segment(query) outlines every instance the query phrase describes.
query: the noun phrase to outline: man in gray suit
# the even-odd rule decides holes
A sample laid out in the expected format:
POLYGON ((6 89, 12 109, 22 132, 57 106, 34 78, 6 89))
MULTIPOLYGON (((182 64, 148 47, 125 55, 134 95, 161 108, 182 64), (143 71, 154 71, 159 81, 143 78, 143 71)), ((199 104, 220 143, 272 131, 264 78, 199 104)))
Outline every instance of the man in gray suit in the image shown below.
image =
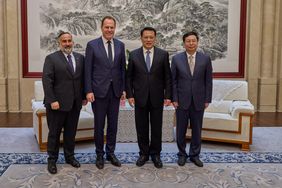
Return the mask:
POLYGON ((119 109, 120 99, 125 99, 125 70, 126 64, 124 43, 114 38, 116 25, 116 21, 113 17, 107 16, 102 19, 101 26, 102 36, 88 42, 86 49, 85 66, 85 91, 87 95, 86 97, 88 101, 92 103, 92 108, 94 115, 94 124, 95 130, 94 134, 97 158, 96 159, 96 164, 97 168, 102 169, 104 166, 104 155, 106 152, 106 159, 116 166, 121 166, 120 162, 116 157, 114 153, 116 144, 116 139, 119 109), (107 117, 106 147, 104 153, 104 136, 105 118, 107 117))
POLYGON ((58 158, 60 141, 60 136, 62 129, 64 129, 63 136, 63 142, 64 154, 66 162, 76 168, 80 167, 80 163, 76 160, 74 156, 75 138, 79 116, 82 104, 86 105, 85 95, 83 89, 84 56, 80 54, 72 51, 73 45, 72 35, 67 32, 61 32, 58 37, 60 50, 46 56, 44 64, 42 80, 44 92, 44 102, 46 109, 47 122, 49 130, 48 136, 47 151, 49 156, 48 159, 48 171, 52 174, 57 173, 56 162, 58 158))
POLYGON ((185 150, 186 146, 186 142, 185 137, 189 120, 192 131, 192 135, 189 153, 190 160, 197 166, 202 167, 203 163, 199 158, 201 147, 201 133, 204 111, 208 106, 212 98, 212 64, 209 56, 197 51, 199 38, 197 33, 192 31, 183 35, 183 41, 186 51, 178 54, 173 57, 171 66, 172 74, 173 96, 173 104, 176 109, 176 131, 177 145, 179 150, 178 157, 178 163, 180 166, 184 166, 188 157, 185 150))

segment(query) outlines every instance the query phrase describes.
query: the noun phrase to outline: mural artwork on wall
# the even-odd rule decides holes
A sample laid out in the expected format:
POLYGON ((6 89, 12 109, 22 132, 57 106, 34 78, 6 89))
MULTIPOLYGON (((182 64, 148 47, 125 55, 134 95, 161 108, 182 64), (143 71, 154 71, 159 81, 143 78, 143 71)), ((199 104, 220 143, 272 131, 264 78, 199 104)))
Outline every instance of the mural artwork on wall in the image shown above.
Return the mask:
POLYGON ((21 0, 22 6, 23 54, 23 77, 40 77, 45 56, 50 53, 58 49, 58 45, 56 37, 60 31, 68 31, 73 34, 75 43, 74 50, 84 54, 87 42, 90 40, 100 36, 101 19, 105 16, 110 15, 114 17, 117 21, 116 37, 125 43, 127 51, 130 51, 141 46, 140 37, 140 30, 146 26, 153 26, 157 31, 157 45, 170 53, 170 57, 179 52, 184 50, 182 43, 182 37, 183 33, 193 30, 197 31, 200 36, 200 45, 199 50, 209 54, 212 58, 215 77, 243 77, 244 52, 241 52, 240 46, 244 45, 245 25, 245 17, 242 18, 242 12, 245 13, 246 0, 214 0, 210 1, 202 0, 51 0, 47 1, 43 0, 21 0))

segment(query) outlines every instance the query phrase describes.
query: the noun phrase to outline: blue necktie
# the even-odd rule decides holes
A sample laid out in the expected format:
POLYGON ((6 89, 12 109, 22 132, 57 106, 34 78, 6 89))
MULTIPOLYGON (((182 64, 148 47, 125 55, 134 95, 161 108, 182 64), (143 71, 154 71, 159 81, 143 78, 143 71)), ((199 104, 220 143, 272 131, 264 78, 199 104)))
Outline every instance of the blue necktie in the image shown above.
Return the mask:
POLYGON ((148 49, 146 52, 146 56, 145 63, 146 61, 147 70, 150 71, 150 61, 151 63, 150 56, 150 52, 148 49))
POLYGON ((112 52, 111 41, 107 41, 108 45, 108 57, 110 62, 112 63, 113 61, 112 52))
POLYGON ((72 71, 73 74, 75 72, 74 69, 72 60, 71 55, 67 55, 68 61, 68 63, 72 71))

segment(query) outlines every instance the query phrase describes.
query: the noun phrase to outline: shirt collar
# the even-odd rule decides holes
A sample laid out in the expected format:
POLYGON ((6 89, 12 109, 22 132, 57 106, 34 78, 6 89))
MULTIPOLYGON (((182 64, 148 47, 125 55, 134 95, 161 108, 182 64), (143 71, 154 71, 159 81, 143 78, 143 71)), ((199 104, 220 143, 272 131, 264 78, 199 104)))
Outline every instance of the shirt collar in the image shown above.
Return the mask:
POLYGON ((69 54, 66 53, 62 51, 62 52, 67 59, 68 54, 69 55, 72 55, 70 56, 74 57, 73 52, 72 52, 69 54))
POLYGON ((150 51, 150 54, 153 54, 154 52, 154 47, 150 49, 149 50, 143 47, 143 52, 145 55, 147 51, 150 51))
MULTIPOLYGON (((196 56, 197 51, 195 52, 194 53, 193 55, 192 53, 192 57, 195 58, 196 56)), ((187 57, 190 57, 191 55, 187 53, 189 52, 186 51, 187 57)))
MULTIPOLYGON (((109 44, 107 43, 108 41, 108 40, 102 36, 103 43, 105 44, 109 44)), ((113 38, 109 41, 111 41, 111 44, 113 44, 113 38)))

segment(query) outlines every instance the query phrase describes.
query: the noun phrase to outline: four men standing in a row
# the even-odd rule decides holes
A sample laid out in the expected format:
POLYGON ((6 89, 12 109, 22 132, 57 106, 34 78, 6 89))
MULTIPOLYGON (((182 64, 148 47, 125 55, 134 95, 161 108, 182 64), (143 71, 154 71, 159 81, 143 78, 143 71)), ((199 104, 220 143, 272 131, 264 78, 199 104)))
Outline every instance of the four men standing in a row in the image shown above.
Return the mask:
POLYGON ((210 58, 197 50, 199 39, 197 33, 193 32, 186 33, 183 37, 185 52, 175 55, 172 60, 170 69, 168 52, 156 47, 156 30, 150 27, 146 27, 140 31, 142 47, 132 51, 129 55, 128 66, 126 71, 125 47, 123 43, 115 38, 116 21, 113 17, 105 16, 101 24, 102 36, 89 42, 86 48, 85 61, 82 55, 72 52, 73 43, 71 34, 64 32, 58 36, 60 50, 46 57, 43 72, 43 84, 45 97, 44 101, 49 129, 47 149, 48 153, 48 171, 53 174, 57 172, 56 163, 58 156, 61 131, 64 127, 64 151, 66 162, 75 167, 80 167, 79 163, 74 157, 74 143, 81 104, 86 104, 85 95, 88 102, 91 102, 94 115, 94 135, 96 150, 96 166, 101 170, 104 166, 104 155, 114 166, 121 166, 121 163, 114 154, 115 150, 120 99, 124 100, 127 96, 129 104, 135 109, 135 120, 139 150, 139 157, 136 163, 137 166, 142 166, 148 161, 150 156, 156 168, 160 168, 163 166, 160 155, 162 148, 162 130, 163 106, 173 104, 176 110, 176 135, 178 150, 178 163, 181 167, 186 163, 187 155, 185 150, 186 146, 185 137, 189 122, 192 129, 192 136, 189 154, 190 160, 199 167, 204 166, 199 157, 201 146, 201 132, 204 110, 211 101, 212 91, 212 67, 210 58), (104 130, 106 117, 108 122, 106 133, 106 146, 104 151, 104 130), (151 129, 151 138, 148 137, 151 129))

